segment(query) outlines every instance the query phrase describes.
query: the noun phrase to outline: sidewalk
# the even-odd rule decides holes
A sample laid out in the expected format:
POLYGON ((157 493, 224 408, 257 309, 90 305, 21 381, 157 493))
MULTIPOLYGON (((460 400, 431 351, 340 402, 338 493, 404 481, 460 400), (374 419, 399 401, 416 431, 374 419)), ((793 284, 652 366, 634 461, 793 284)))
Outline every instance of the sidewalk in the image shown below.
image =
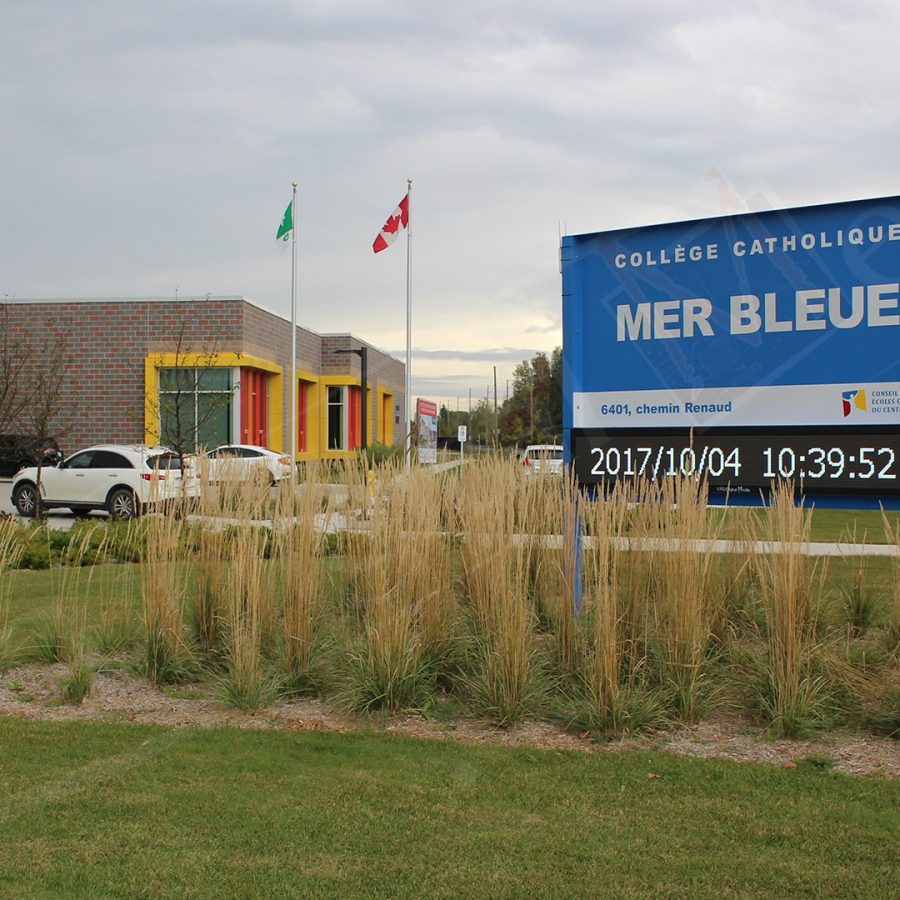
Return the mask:
MULTIPOLYGON (((688 542, 690 549, 700 552, 754 554, 783 553, 792 551, 807 556, 856 557, 870 556, 889 557, 900 557, 900 548, 895 544, 870 544, 811 542, 801 544, 785 544, 759 541, 697 540, 688 542)), ((673 539, 653 538, 634 539, 626 538, 616 538, 612 540, 617 548, 622 549, 674 551, 681 548, 684 542, 673 539)), ((587 536, 584 540, 584 546, 589 547, 593 539, 587 536)))

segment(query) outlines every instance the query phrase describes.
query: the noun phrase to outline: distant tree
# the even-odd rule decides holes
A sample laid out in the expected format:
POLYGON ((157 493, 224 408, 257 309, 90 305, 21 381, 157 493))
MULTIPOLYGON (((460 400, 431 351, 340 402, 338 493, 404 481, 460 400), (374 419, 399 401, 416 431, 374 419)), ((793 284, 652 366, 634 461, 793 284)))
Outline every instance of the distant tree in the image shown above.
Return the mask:
POLYGON ((483 400, 479 400, 475 404, 471 412, 468 423, 469 429, 468 439, 470 444, 481 446, 490 446, 494 441, 494 412, 493 403, 483 400))
POLYGON ((29 354, 27 335, 15 333, 12 327, 8 303, 3 303, 0 307, 0 433, 11 433, 21 422, 23 414, 30 400, 31 381, 27 377, 29 354))
POLYGON ((561 439, 562 431, 563 408, 562 369, 562 347, 557 347, 551 352, 547 386, 547 410, 548 422, 555 441, 561 439))
MULTIPOLYGON (((57 323, 52 318, 45 323, 43 340, 31 344, 31 376, 25 380, 24 392, 28 399, 20 417, 29 435, 37 440, 38 447, 42 448, 61 438, 68 432, 73 409, 66 399, 66 386, 73 360, 69 336, 71 329, 66 322, 57 323)), ((40 452, 37 456, 36 500, 35 516, 42 516, 41 487, 44 464, 44 456, 40 452)))
POLYGON ((511 396, 503 403, 500 413, 501 442, 509 444, 556 443, 562 436, 562 348, 555 348, 549 357, 543 352, 538 353, 530 360, 526 360, 517 365, 514 371, 511 396))
POLYGON ((459 425, 468 425, 469 421, 469 413, 464 410, 452 410, 442 405, 439 423, 439 436, 442 437, 456 439, 458 432, 459 425))

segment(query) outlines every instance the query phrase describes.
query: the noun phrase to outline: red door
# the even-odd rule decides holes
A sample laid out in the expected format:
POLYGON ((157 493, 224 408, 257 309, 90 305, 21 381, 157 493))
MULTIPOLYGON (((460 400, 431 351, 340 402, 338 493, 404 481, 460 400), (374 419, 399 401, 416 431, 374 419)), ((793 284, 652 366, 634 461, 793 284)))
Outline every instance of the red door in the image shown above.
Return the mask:
POLYGON ((301 381, 298 384, 297 399, 298 405, 297 418, 298 428, 297 445, 299 453, 307 451, 307 412, 308 390, 309 386, 308 382, 301 381))
POLYGON ((241 367, 241 443, 267 446, 267 400, 268 376, 265 372, 251 368, 241 367))

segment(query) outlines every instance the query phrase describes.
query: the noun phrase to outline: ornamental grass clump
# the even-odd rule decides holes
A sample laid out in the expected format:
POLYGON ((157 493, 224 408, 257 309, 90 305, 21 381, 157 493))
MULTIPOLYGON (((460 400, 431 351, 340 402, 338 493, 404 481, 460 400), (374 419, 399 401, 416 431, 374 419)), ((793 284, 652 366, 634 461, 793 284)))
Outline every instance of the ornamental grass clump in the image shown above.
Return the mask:
POLYGON ((446 532, 446 523, 451 517, 454 480, 419 466, 402 475, 396 462, 386 472, 390 480, 384 503, 397 523, 395 577, 405 601, 413 610, 415 626, 420 638, 423 655, 435 661, 442 661, 449 652, 457 617, 456 601, 451 586, 452 536, 446 532))
POLYGON ((659 512, 659 546, 653 556, 653 588, 646 620, 649 627, 648 641, 661 687, 671 692, 674 714, 690 722, 697 718, 701 705, 709 699, 707 667, 714 625, 725 620, 723 596, 718 590, 714 573, 715 555, 708 550, 705 541, 718 537, 715 521, 711 522, 707 514, 707 487, 705 481, 686 477, 672 477, 663 481, 656 506, 659 512))
POLYGON ((72 535, 64 553, 63 564, 57 571, 57 594, 53 620, 58 624, 57 635, 65 629, 66 636, 57 649, 62 651, 59 658, 69 662, 68 673, 58 680, 62 696, 66 703, 79 706, 90 692, 94 681, 94 669, 87 659, 87 598, 92 596, 92 583, 96 568, 96 560, 105 558, 107 531, 105 525, 94 524, 72 535))
MULTIPOLYGON (((139 592, 136 588, 135 570, 132 565, 105 564, 99 571, 93 591, 101 614, 91 628, 92 646, 104 655, 111 656, 133 648, 141 638, 137 603, 139 592)), ((104 543, 104 557, 133 563, 132 553, 140 553, 145 534, 144 522, 140 519, 132 519, 125 521, 107 522, 103 529, 104 543)))
POLYGON ((580 627, 584 650, 580 668, 581 703, 577 704, 573 718, 579 726, 603 731, 622 732, 647 724, 645 710, 650 696, 642 681, 646 667, 629 652, 630 622, 623 577, 635 561, 635 555, 626 549, 623 541, 633 492, 621 485, 606 496, 603 491, 583 506, 586 536, 583 560, 583 589, 584 607, 580 627))
MULTIPOLYGON (((354 597, 347 623, 351 631, 347 699, 351 706, 361 709, 419 707, 431 695, 440 658, 447 646, 451 613, 449 597, 449 542, 440 532, 443 499, 441 485, 430 480, 441 477, 420 468, 406 471, 391 461, 378 470, 376 487, 366 514, 350 521, 347 545, 350 589, 354 597)), ((366 473, 359 471, 358 481, 369 480, 366 473)))
MULTIPOLYGON (((74 661, 84 652, 86 636, 86 611, 84 602, 79 602, 78 598, 88 592, 95 568, 94 563, 85 564, 86 557, 94 558, 97 549, 102 559, 104 525, 94 525, 79 530, 70 536, 65 544, 61 544, 60 565, 53 568, 52 577, 54 599, 52 609, 38 624, 35 631, 35 647, 38 657, 48 662, 74 661)), ((51 535, 49 528, 45 526, 49 539, 51 535)))
POLYGON ((458 511, 461 534, 460 555, 463 569, 467 607, 475 631, 473 669, 470 682, 475 701, 483 711, 501 724, 513 722, 533 709, 539 690, 534 643, 535 614, 530 599, 533 573, 532 566, 535 543, 520 530, 530 500, 518 469, 498 459, 468 465, 460 477, 458 511))
POLYGON ((71 705, 80 705, 90 693, 94 683, 95 675, 95 670, 87 661, 83 655, 79 655, 70 662, 68 673, 58 679, 59 688, 64 702, 71 705))
POLYGON ((268 564, 270 529, 249 518, 255 502, 236 496, 236 508, 242 515, 240 523, 231 527, 227 534, 228 558, 223 586, 226 614, 224 637, 224 669, 219 680, 225 700, 241 709, 252 710, 268 704, 276 692, 276 685, 263 657, 263 645, 271 646, 275 619, 274 589, 271 579, 271 568, 268 564))
POLYGON ((816 673, 816 630, 826 568, 819 559, 811 560, 805 552, 810 540, 811 518, 808 510, 795 501, 793 484, 781 481, 772 487, 766 524, 766 549, 756 557, 765 623, 765 660, 757 688, 758 699, 773 734, 788 737, 799 736, 824 724, 827 716, 829 700, 826 680, 816 673))
POLYGON ((4 573, 17 567, 24 545, 20 533, 20 528, 13 519, 0 519, 0 674, 13 663, 12 642, 12 632, 9 622, 9 610, 11 583, 10 577, 4 573))
POLYGON ((840 615, 846 624, 846 633, 848 640, 856 641, 864 637, 868 631, 880 622, 883 613, 884 603, 880 594, 873 589, 869 570, 869 557, 863 557, 847 562, 848 574, 838 587, 840 615))
POLYGON ((227 617, 225 598, 225 582, 228 562, 227 558, 228 542, 223 531, 208 527, 202 527, 198 534, 196 561, 194 565, 194 592, 193 603, 190 608, 190 624, 194 639, 201 653, 208 659, 222 653, 224 639, 224 627, 227 617))
POLYGON ((145 675, 156 684, 174 683, 186 677, 194 662, 186 641, 182 606, 186 595, 185 581, 188 570, 182 558, 182 522, 174 517, 152 514, 141 521, 145 532, 145 549, 141 574, 141 603, 145 644, 143 667, 145 675))
POLYGON ((552 638, 554 664, 561 677, 569 682, 574 678, 577 665, 576 606, 579 554, 584 530, 581 496, 571 476, 557 477, 542 467, 535 476, 519 473, 517 501, 517 539, 527 545, 531 569, 531 595, 539 629, 552 638))
POLYGON ((273 551, 280 595, 281 616, 283 687, 286 692, 294 693, 312 688, 316 683, 315 666, 321 645, 324 622, 326 588, 323 567, 325 551, 325 523, 329 521, 331 512, 330 495, 321 479, 322 467, 307 463, 303 485, 295 487, 293 483, 285 482, 279 488, 276 505, 273 551))
MULTIPOLYGON (((892 562, 892 589, 888 598, 887 625, 885 638, 888 652, 896 657, 900 657, 900 556, 895 556, 892 562)), ((882 513, 886 535, 889 541, 895 545, 900 554, 900 519, 891 520, 884 510, 882 513)))

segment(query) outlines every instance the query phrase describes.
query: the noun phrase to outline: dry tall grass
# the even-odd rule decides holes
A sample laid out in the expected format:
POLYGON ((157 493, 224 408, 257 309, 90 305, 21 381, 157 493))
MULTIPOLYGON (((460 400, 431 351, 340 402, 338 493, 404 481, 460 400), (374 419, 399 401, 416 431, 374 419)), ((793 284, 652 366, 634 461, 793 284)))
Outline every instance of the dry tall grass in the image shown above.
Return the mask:
POLYGON ((9 577, 3 577, 4 573, 16 567, 24 549, 24 544, 19 537, 19 526, 11 519, 0 519, 0 674, 12 663, 12 634, 9 622, 9 610, 11 583, 9 577))
POLYGON ((141 569, 141 592, 145 645, 144 667, 148 678, 155 683, 167 683, 179 680, 184 674, 190 659, 189 648, 186 641, 183 614, 183 604, 186 592, 185 580, 187 569, 182 565, 183 531, 182 521, 171 516, 151 515, 141 520, 141 526, 145 531, 145 552, 141 569))
POLYGON ((578 662, 576 618, 578 613, 581 547, 584 529, 581 495, 573 479, 549 474, 545 468, 535 476, 526 476, 523 472, 518 480, 515 499, 518 534, 516 539, 524 542, 528 549, 532 574, 531 592, 536 616, 553 640, 556 669, 566 678, 573 678, 578 662))
MULTIPOLYGON (((98 621, 94 627, 94 646, 102 655, 114 655, 132 648, 139 639, 139 617, 136 611, 134 588, 132 579, 133 571, 129 565, 107 564, 104 568, 102 579, 98 579, 97 598, 101 613, 98 621)), ((130 520, 125 523, 120 523, 115 527, 126 530, 127 534, 123 543, 133 543, 143 523, 139 520, 130 520)))
POLYGON ((263 657, 279 640, 280 627, 275 574, 269 560, 275 529, 271 516, 273 512, 269 486, 254 479, 243 481, 229 480, 219 484, 219 505, 231 516, 218 519, 223 531, 219 545, 220 558, 214 562, 221 578, 222 601, 221 605, 224 672, 219 679, 226 700, 241 708, 255 709, 266 704, 274 694, 276 685, 263 657))
POLYGON ((94 669, 88 659, 87 601, 96 569, 96 559, 102 559, 108 537, 108 529, 98 523, 86 529, 68 543, 62 565, 55 571, 56 595, 51 622, 46 633, 49 640, 56 643, 55 652, 57 658, 68 663, 68 672, 58 680, 64 701, 77 706, 90 693, 94 679, 94 669), (81 565, 90 558, 90 565, 81 565))
POLYGON ((709 672, 728 632, 728 605, 746 560, 710 553, 707 542, 719 538, 724 517, 708 515, 705 484, 688 477, 659 483, 622 483, 583 507, 590 544, 585 554, 586 611, 589 634, 584 635, 588 653, 582 675, 587 691, 586 721, 599 721, 616 730, 633 728, 665 716, 694 721, 716 697, 709 672))
POLYGON ((756 556, 766 625, 767 656, 760 698, 774 733, 795 736, 814 726, 823 714, 825 681, 814 673, 817 623, 825 569, 820 560, 812 560, 803 553, 809 543, 811 524, 810 510, 795 504, 794 486, 786 481, 773 485, 766 525, 767 551, 756 556))
POLYGON ((622 705, 622 690, 626 680, 633 684, 641 667, 633 666, 626 670, 626 610, 623 603, 622 572, 628 565, 621 542, 625 532, 631 495, 627 490, 621 488, 584 505, 585 527, 589 543, 584 555, 584 577, 585 621, 590 625, 585 637, 586 650, 583 675, 588 703, 587 723, 597 727, 623 728, 627 723, 628 710, 622 705))
POLYGON ((228 699, 241 708, 254 709, 263 704, 269 691, 262 665, 262 640, 270 634, 273 617, 273 600, 265 563, 266 547, 269 536, 266 529, 246 523, 235 528, 228 542, 230 554, 224 581, 225 606, 227 611, 226 630, 226 670, 222 684, 228 699))
POLYGON ((524 531, 525 524, 535 522, 530 510, 537 494, 526 482, 519 469, 501 460, 494 459, 467 466, 459 478, 458 511, 461 534, 460 552, 465 581, 466 597, 476 632, 477 665, 472 684, 481 706, 501 722, 513 721, 527 711, 535 674, 535 656, 533 642, 535 616, 530 601, 534 553, 538 542, 524 531))
POLYGON ((718 536, 715 523, 710 521, 706 507, 707 487, 705 482, 681 476, 663 481, 658 506, 660 514, 660 534, 665 542, 660 552, 654 554, 655 572, 652 607, 648 612, 653 650, 662 682, 673 691, 675 708, 680 717, 691 720, 696 718, 703 695, 705 670, 714 624, 724 618, 724 597, 717 591, 713 571, 715 556, 700 543, 705 539, 715 540, 718 536))
MULTIPOLYGON (((351 701, 362 708, 404 706, 421 699, 434 673, 434 664, 448 648, 453 615, 450 593, 450 539, 441 530, 445 498, 443 481, 416 467, 406 472, 394 462, 380 468, 374 500, 365 517, 360 516, 349 523, 348 558, 351 586, 355 596, 356 627, 362 633, 353 650, 351 701)), ((367 476, 360 468, 356 488, 367 476)))
MULTIPOLYGON (((691 480, 619 486, 607 496, 588 501, 570 482, 546 474, 528 478, 511 462, 496 457, 476 460, 450 474, 392 464, 380 467, 373 485, 361 465, 329 466, 327 478, 344 480, 339 491, 325 485, 325 468, 308 467, 303 486, 281 485, 276 493, 252 483, 205 484, 198 504, 202 525, 155 514, 131 525, 144 549, 141 590, 147 676, 156 682, 171 682, 197 670, 216 680, 230 703, 247 709, 267 704, 277 690, 325 692, 342 688, 357 709, 418 707, 448 694, 503 723, 551 708, 588 727, 620 731, 669 718, 694 719, 703 714, 711 685, 732 684, 718 667, 718 656, 749 665, 759 677, 756 698, 777 733, 796 733, 817 720, 826 690, 819 673, 833 664, 815 643, 823 571, 799 552, 809 535, 809 512, 794 507, 789 488, 780 486, 763 515, 769 541, 788 544, 761 554, 715 555, 699 543, 717 538, 727 516, 709 516, 703 486, 691 480), (326 558, 333 542, 324 533, 337 496, 349 499, 334 520, 347 529, 337 542, 342 559, 326 558), (579 532, 584 535, 581 573, 577 571, 579 532), (579 574, 583 585, 581 609, 575 604, 579 574), (332 589, 347 574, 344 594, 332 589)), ((45 636, 56 658, 78 658, 84 643, 83 620, 70 604, 75 578, 92 578, 73 565, 54 573, 58 618, 45 636)), ((6 537, 14 527, 0 522, 0 570, 22 549, 6 537)), ((87 531, 69 549, 69 563, 81 561, 93 537, 87 531)), ((109 627, 101 643, 115 650, 127 629, 109 627)), ((895 594, 894 654, 900 637, 900 588, 895 594)), ((0 637, 4 629, 4 598, 0 582, 0 637)), ((900 528, 886 523, 892 539, 900 543, 900 528)))
MULTIPOLYGON (((900 655, 900 557, 895 557, 892 566, 894 575, 893 582, 893 590, 889 598, 887 639, 889 651, 896 656, 900 655)), ((891 519, 887 512, 883 511, 882 515, 886 534, 889 541, 895 545, 900 553, 900 518, 891 519)))
POLYGON ((450 498, 447 490, 453 483, 422 468, 416 468, 403 475, 394 467, 386 471, 390 486, 384 495, 383 507, 396 527, 394 541, 394 578, 400 587, 401 602, 411 607, 424 654, 429 657, 439 658, 445 654, 449 646, 456 615, 455 604, 451 589, 451 565, 452 537, 444 530, 450 498))
POLYGON ((285 482, 279 488, 276 505, 276 526, 272 551, 278 573, 281 604, 284 675, 288 689, 296 691, 309 687, 314 683, 314 664, 320 641, 325 603, 324 573, 322 564, 325 538, 325 525, 332 512, 331 498, 322 479, 322 466, 307 464, 304 482, 295 490, 294 484, 285 482))

